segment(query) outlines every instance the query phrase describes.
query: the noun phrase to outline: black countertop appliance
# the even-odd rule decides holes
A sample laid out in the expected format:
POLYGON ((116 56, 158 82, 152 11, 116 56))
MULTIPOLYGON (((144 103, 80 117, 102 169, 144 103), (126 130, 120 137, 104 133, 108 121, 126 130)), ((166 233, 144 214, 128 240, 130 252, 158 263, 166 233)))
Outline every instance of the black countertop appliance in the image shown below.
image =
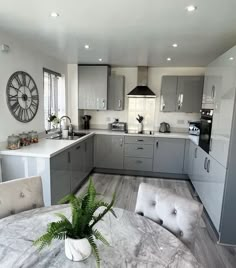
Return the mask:
POLYGON ((82 118, 84 122, 84 124, 83 128, 86 129, 90 129, 90 121, 92 117, 89 115, 84 115, 82 118))

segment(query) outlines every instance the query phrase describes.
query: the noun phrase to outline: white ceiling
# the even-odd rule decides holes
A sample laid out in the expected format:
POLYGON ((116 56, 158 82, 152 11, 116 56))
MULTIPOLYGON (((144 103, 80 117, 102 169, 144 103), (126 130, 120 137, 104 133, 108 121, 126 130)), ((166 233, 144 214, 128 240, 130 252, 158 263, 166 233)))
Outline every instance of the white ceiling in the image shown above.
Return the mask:
POLYGON ((139 65, 160 66, 205 66, 222 53, 236 44, 236 0, 66 0, 44 0, 40 1, 32 0, 0 0, 0 31, 8 32, 32 46, 68 63, 99 63, 97 58, 102 58, 104 63, 121 66, 135 66, 139 65), (196 5, 198 8, 196 12, 190 14, 186 12, 185 7, 190 4, 196 5), (53 10, 61 15, 56 19, 49 16, 53 10), (87 52, 83 45, 88 43, 91 47, 87 52), (179 48, 173 48, 171 43, 179 43, 179 48), (172 57, 171 63, 166 61, 166 57, 172 57))

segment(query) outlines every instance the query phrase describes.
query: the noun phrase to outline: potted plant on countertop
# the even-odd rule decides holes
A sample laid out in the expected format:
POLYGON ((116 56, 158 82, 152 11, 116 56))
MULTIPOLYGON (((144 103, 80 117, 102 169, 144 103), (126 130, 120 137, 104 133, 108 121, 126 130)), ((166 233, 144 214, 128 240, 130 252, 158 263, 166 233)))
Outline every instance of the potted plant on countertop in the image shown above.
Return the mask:
POLYGON ((92 251, 94 252, 98 268, 100 265, 100 258, 97 246, 95 242, 95 238, 99 240, 109 247, 109 243, 95 227, 96 223, 100 221, 109 211, 116 217, 114 210, 112 209, 115 199, 115 194, 114 194, 111 202, 107 203, 102 200, 96 200, 97 193, 91 178, 89 179, 89 185, 85 194, 81 198, 71 194, 62 199, 60 203, 69 202, 71 207, 72 219, 71 221, 64 215, 60 213, 55 213, 60 219, 60 221, 48 223, 47 232, 34 241, 34 245, 39 246, 39 250, 43 249, 45 246, 49 246, 53 239, 65 240, 65 253, 66 257, 73 261, 82 261, 89 257, 92 251), (95 213, 101 206, 105 209, 99 209, 99 213, 95 213))
POLYGON ((143 121, 144 117, 139 115, 139 113, 137 118, 136 118, 138 122, 138 133, 141 134, 143 133, 143 121))

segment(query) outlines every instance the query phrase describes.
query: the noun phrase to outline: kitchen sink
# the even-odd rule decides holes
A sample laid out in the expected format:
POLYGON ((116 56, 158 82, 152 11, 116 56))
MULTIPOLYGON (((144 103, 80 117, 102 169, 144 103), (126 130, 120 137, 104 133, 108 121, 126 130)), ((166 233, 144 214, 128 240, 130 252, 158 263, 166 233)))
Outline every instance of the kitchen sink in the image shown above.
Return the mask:
POLYGON ((55 135, 48 137, 47 138, 47 139, 58 140, 76 140, 82 137, 88 135, 85 133, 74 133, 74 135, 72 136, 68 136, 67 138, 63 138, 62 136, 58 134, 59 135, 55 135))

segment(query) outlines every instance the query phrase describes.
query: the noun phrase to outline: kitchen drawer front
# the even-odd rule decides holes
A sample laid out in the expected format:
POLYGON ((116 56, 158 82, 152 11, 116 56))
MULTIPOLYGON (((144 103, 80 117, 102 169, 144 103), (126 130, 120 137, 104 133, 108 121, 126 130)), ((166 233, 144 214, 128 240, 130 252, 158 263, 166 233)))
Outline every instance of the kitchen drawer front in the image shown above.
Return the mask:
POLYGON ((125 144, 125 156, 132 157, 138 157, 149 158, 153 158, 153 145, 141 144, 125 144))
POLYGON ((148 137, 132 136, 133 137, 129 136, 125 136, 125 143, 126 143, 130 144, 128 143, 144 144, 149 144, 153 145, 154 143, 154 138, 152 137, 148 137))
POLYGON ((143 158, 129 157, 125 157, 124 162, 124 168, 127 170, 147 171, 152 171, 152 165, 153 159, 147 158, 143 158))

